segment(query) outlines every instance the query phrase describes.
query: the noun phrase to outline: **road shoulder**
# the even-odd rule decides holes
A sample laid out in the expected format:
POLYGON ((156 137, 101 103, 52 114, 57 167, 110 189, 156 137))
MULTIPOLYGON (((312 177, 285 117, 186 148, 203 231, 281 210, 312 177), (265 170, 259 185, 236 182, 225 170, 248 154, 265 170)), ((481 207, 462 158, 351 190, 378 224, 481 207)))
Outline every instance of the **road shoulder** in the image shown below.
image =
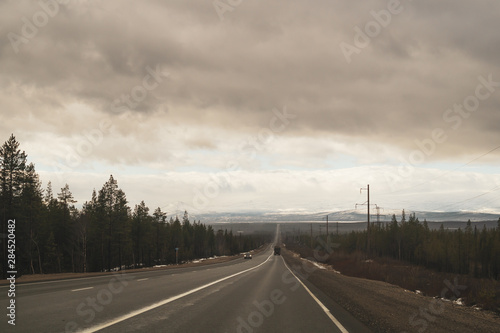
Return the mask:
MULTIPOLYGON (((472 331, 489 332, 497 332, 500 325, 500 318, 492 313, 481 311, 413 293, 396 286, 383 282, 344 276, 332 270, 320 269, 308 261, 294 256, 292 252, 285 250, 283 256, 289 266, 298 272, 301 279, 313 285, 325 295, 375 332, 468 332, 472 331)), ((329 309, 334 313, 335 309, 329 309)))

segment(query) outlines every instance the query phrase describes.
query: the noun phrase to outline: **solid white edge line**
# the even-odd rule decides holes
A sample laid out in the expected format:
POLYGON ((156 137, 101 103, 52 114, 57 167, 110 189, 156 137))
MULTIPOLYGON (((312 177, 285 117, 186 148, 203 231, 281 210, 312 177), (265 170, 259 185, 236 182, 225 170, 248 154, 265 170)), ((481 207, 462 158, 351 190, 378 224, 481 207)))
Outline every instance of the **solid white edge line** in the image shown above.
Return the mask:
POLYGON ((265 261, 260 264, 256 266, 220 279, 188 291, 181 294, 177 295, 143 308, 136 310, 105 323, 98 325, 80 331, 78 332, 85 333, 93 333, 123 321, 151 310, 172 302, 179 299, 201 290, 226 280, 242 274, 253 270, 261 266, 267 262, 273 256, 272 252, 265 261))
POLYGON ((322 309, 330 319, 337 327, 342 333, 349 333, 341 323, 333 316, 328 308, 310 291, 307 287, 292 271, 288 266, 283 258, 284 257, 281 257, 285 266, 290 272, 299 282, 303 287, 317 303, 322 309))
POLYGON ((95 288, 93 287, 85 287, 87 288, 83 288, 71 290, 73 292, 87 290, 95 288))

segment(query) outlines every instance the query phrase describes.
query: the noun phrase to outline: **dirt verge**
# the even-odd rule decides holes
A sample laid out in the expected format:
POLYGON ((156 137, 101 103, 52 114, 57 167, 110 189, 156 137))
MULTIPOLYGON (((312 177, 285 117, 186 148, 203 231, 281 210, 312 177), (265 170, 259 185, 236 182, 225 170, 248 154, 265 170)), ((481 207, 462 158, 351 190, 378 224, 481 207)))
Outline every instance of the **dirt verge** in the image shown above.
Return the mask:
MULTIPOLYGON (((498 332, 500 325, 500 317, 491 312, 477 310, 438 299, 417 294, 386 282, 376 281, 342 275, 332 269, 320 269, 312 263, 285 249, 282 254, 290 267, 298 267, 303 270, 302 275, 311 283, 375 332, 498 332)), ((452 293, 455 286, 443 283, 443 289, 448 288, 448 293, 452 293)))

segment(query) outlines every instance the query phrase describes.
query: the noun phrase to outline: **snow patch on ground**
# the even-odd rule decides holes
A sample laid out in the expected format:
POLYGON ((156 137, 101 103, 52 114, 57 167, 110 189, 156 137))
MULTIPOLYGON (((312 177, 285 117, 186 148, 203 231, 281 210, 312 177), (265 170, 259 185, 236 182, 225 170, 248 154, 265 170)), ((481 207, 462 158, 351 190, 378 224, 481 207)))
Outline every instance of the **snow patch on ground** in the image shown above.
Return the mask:
POLYGON ((303 258, 301 258, 299 254, 294 252, 292 252, 292 256, 308 262, 312 264, 318 268, 323 270, 327 270, 332 271, 337 274, 341 274, 342 273, 334 269, 329 265, 324 264, 311 260, 303 258))
POLYGON ((219 258, 228 257, 225 255, 223 256, 215 256, 207 258, 207 260, 210 260, 219 258))
POLYGON ((318 262, 313 262, 311 261, 313 265, 319 268, 320 269, 326 269, 326 267, 321 264, 317 263, 318 262))
POLYGON ((322 264, 315 261, 314 261, 307 259, 301 258, 301 259, 310 263, 317 267, 317 268, 325 270, 327 269, 327 265, 322 264))

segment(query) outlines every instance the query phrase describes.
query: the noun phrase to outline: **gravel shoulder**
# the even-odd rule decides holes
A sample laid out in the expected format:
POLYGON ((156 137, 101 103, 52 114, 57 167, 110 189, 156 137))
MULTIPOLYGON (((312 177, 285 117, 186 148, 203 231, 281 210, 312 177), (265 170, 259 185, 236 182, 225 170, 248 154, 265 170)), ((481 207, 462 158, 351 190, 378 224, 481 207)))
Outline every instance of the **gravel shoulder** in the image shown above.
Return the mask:
MULTIPOLYGON (((500 332, 500 317, 491 312, 478 310, 438 299, 417 294, 387 283, 342 275, 330 268, 321 269, 309 261, 302 259, 295 253, 285 250, 283 256, 289 266, 301 277, 309 282, 375 332, 500 332)), ((453 292, 453 281, 450 285, 443 281, 443 290, 447 289, 447 295, 451 296, 453 292)))

